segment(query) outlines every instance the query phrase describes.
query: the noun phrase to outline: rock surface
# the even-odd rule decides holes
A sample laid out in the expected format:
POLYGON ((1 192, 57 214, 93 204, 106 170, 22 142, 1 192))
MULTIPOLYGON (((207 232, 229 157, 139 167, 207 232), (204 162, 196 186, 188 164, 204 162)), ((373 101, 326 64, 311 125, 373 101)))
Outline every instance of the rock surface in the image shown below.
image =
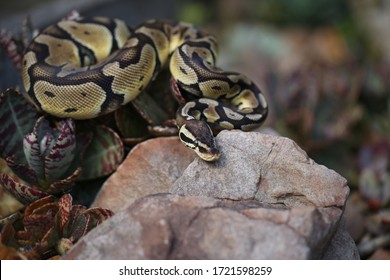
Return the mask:
POLYGON ((154 139, 143 142, 133 148, 116 172, 109 177, 102 187, 95 200, 92 207, 108 208, 115 212, 119 211, 138 198, 151 194, 164 192, 168 192, 169 188, 176 179, 180 177, 186 167, 192 162, 195 157, 194 153, 181 144, 177 137, 161 137, 163 138, 154 139))
POLYGON ((310 246, 318 246, 320 237, 313 235, 311 228, 306 227, 310 224, 315 224, 326 231, 330 229, 329 224, 321 219, 321 213, 313 207, 296 208, 292 209, 262 208, 261 202, 252 201, 234 202, 202 197, 186 197, 170 194, 160 194, 139 199, 125 210, 118 213, 83 240, 68 254, 67 258, 86 259, 223 259, 303 259, 312 258, 310 246))
POLYGON ((212 164, 196 159, 191 163, 180 178, 170 188, 170 192, 182 195, 196 195, 237 200, 254 199, 261 202, 275 204, 282 204, 287 207, 307 206, 324 207, 333 207, 340 210, 344 205, 349 192, 346 179, 334 171, 316 163, 308 157, 306 153, 294 142, 288 138, 266 135, 258 133, 243 133, 239 131, 222 131, 217 138, 220 146, 222 155, 219 161, 212 164))
MULTIPOLYGON (((343 210, 349 191, 346 180, 335 172, 315 163, 292 141, 286 138, 253 132, 249 133, 238 131, 223 131, 216 137, 222 153, 220 160, 215 163, 208 163, 196 158, 190 165, 192 154, 185 154, 188 158, 184 161, 178 160, 182 153, 172 155, 169 149, 160 147, 162 141, 168 141, 171 150, 181 149, 182 144, 177 141, 177 147, 171 143, 172 139, 155 139, 144 143, 134 149, 126 161, 135 163, 126 168, 126 172, 119 170, 118 173, 128 174, 127 187, 132 186, 137 191, 121 190, 118 195, 123 196, 125 192, 134 193, 140 198, 125 208, 129 201, 123 200, 125 205, 118 205, 121 200, 115 200, 116 207, 123 210, 91 232, 77 243, 67 254, 67 259, 321 259, 359 259, 354 242, 345 230, 344 223, 339 226, 342 219, 343 210), (133 178, 145 178, 150 185, 155 180, 154 187, 148 189, 142 179, 131 185, 133 178), (165 164, 163 171, 157 172, 161 164, 165 164), (171 179, 161 181, 156 176, 171 179), (146 156, 148 164, 141 165, 146 156), (160 193, 154 195, 144 196, 152 192, 160 193), (153 159, 153 155, 157 150, 157 159, 153 159), (175 176, 165 176, 166 172, 175 176), (161 194, 169 189, 170 193, 161 194)), ((103 204, 101 195, 95 206, 112 208, 109 203, 103 204)), ((117 181, 113 181, 110 188, 114 189, 122 185, 117 181)))
POLYGON ((337 228, 336 232, 325 249, 325 252, 322 259, 331 260, 355 260, 360 259, 358 248, 357 248, 353 239, 349 233, 346 229, 345 221, 342 219, 340 224, 337 228))

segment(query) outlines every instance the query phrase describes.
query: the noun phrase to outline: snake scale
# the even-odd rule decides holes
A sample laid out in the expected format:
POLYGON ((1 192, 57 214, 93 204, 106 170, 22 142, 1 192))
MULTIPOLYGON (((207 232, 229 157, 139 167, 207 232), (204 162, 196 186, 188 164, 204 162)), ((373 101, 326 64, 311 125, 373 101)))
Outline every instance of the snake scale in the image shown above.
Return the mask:
POLYGON ((258 87, 248 78, 240 73, 225 71, 216 66, 217 52, 217 44, 214 37, 188 23, 165 20, 149 20, 133 29, 129 28, 122 20, 102 17, 92 17, 60 21, 48 27, 32 40, 24 55, 22 63, 22 76, 27 98, 43 111, 51 115, 62 118, 68 117, 76 119, 90 119, 113 111, 137 97, 151 82, 165 65, 169 65, 170 72, 180 91, 188 100, 179 107, 175 116, 181 141, 206 161, 216 161, 220 155, 213 134, 222 129, 240 129, 246 131, 260 126, 267 116, 267 102, 258 87))

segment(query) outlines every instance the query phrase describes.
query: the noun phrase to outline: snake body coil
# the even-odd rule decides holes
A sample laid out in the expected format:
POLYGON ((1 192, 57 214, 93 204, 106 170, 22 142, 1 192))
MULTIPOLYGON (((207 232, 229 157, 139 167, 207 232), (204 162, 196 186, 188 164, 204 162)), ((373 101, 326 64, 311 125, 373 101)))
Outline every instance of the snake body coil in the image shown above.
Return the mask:
POLYGON ((31 43, 25 52, 22 71, 23 81, 28 98, 42 110, 57 117, 70 117, 76 119, 89 119, 111 112, 134 99, 154 78, 163 66, 168 63, 173 78, 182 92, 191 100, 181 105, 177 112, 176 120, 181 141, 205 160, 212 161, 220 157, 212 132, 224 129, 235 129, 249 130, 261 125, 267 115, 267 104, 265 98, 253 82, 243 75, 238 73, 225 71, 215 66, 217 54, 217 47, 214 37, 207 34, 186 23, 161 20, 148 21, 131 31, 122 20, 97 17, 61 21, 44 29, 31 43))

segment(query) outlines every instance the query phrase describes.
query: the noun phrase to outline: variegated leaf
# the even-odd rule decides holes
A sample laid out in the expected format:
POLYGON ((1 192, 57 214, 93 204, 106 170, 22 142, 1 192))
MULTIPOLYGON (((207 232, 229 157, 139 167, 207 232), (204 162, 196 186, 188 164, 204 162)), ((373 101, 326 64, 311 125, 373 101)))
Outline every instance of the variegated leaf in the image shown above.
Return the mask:
POLYGON ((87 208, 85 206, 81 205, 73 205, 71 209, 70 216, 67 226, 64 228, 63 233, 63 237, 68 237, 68 239, 71 235, 72 229, 73 229, 78 216, 82 214, 87 208))
POLYGON ((6 222, 3 224, 2 222, 2 227, 0 237, 0 242, 1 244, 10 245, 14 246, 17 245, 15 238, 15 230, 12 224, 12 222, 6 222))
POLYGON ((89 215, 95 220, 97 224, 99 224, 109 218, 115 214, 111 211, 112 210, 96 207, 94 208, 90 208, 83 212, 85 213, 82 214, 87 214, 89 215))
POLYGON ((91 224, 91 217, 88 215, 79 215, 74 218, 74 221, 72 225, 73 227, 69 229, 69 238, 71 238, 76 241, 83 236, 91 229, 95 226, 91 224))
POLYGON ((56 218, 57 218, 57 227, 59 227, 59 231, 62 233, 65 226, 68 223, 71 211, 72 205, 72 196, 69 194, 65 194, 59 199, 58 203, 59 211, 56 218))
POLYGON ((24 212, 25 216, 30 215, 34 213, 38 213, 36 212, 43 207, 48 204, 52 205, 55 204, 56 201, 54 196, 49 195, 44 197, 29 204, 26 208, 24 212))
POLYGON ((35 124, 33 130, 29 133, 25 135, 23 142, 23 149, 27 162, 31 169, 35 172, 36 176, 40 179, 44 179, 44 164, 43 157, 41 153, 41 138, 40 140, 42 134, 47 134, 50 128, 48 121, 44 117, 40 117, 35 124))
POLYGON ((23 57, 24 49, 23 43, 18 39, 16 39, 12 32, 9 31, 1 28, 0 33, 0 47, 4 49, 5 52, 11 60, 17 69, 18 70, 22 69, 21 68, 21 62, 23 57))
POLYGON ((59 239, 59 234, 57 230, 55 228, 53 224, 52 228, 51 226, 48 231, 43 236, 38 244, 36 244, 36 247, 40 246, 40 250, 44 249, 44 251, 48 251, 53 250, 57 243, 59 239))
POLYGON ((41 191, 22 183, 14 178, 13 178, 7 174, 4 173, 0 175, 0 181, 5 189, 9 192, 17 199, 21 202, 25 204, 31 203, 32 202, 47 195, 47 194, 41 191))
POLYGON ((16 175, 21 179, 31 185, 37 185, 38 183, 37 177, 35 172, 28 166, 24 164, 19 164, 15 162, 14 161, 14 157, 8 157, 5 159, 8 166, 13 172, 16 175))
POLYGON ((55 132, 59 134, 51 148, 45 156, 45 177, 48 182, 53 182, 61 178, 61 176, 65 174, 71 165, 74 159, 76 150, 76 142, 75 125, 73 119, 66 119, 58 123, 58 127, 55 132))
POLYGON ((78 180, 92 179, 108 175, 109 174, 116 170, 116 169, 123 160, 124 153, 123 144, 118 134, 111 129, 107 127, 103 126, 97 126, 93 128, 94 136, 92 142, 89 146, 86 153, 85 157, 81 165, 83 171, 81 175, 78 180))
POLYGON ((47 189, 44 190, 48 192, 48 193, 55 194, 60 192, 64 192, 69 190, 74 186, 75 182, 75 181, 80 175, 82 170, 81 168, 77 168, 73 173, 66 178, 59 180, 58 180, 53 183, 49 185, 47 189))
POLYGON ((35 243, 36 242, 40 242, 43 237, 54 225, 54 218, 55 212, 51 211, 46 211, 46 213, 42 214, 32 214, 24 217, 23 220, 23 225, 25 229, 25 231, 29 232, 31 235, 30 240, 35 243))
MULTIPOLYGON (((76 147, 75 156, 73 161, 67 172, 64 176, 66 178, 70 177, 77 169, 81 170, 80 165, 84 158, 87 150, 93 138, 93 132, 91 131, 87 131, 83 132, 77 132, 76 135, 76 147)), ((74 179, 77 177, 73 177, 70 179, 74 179)))
POLYGON ((13 155, 15 156, 14 161, 18 163, 25 163, 25 159, 22 147, 23 145, 23 137, 32 130, 37 119, 37 112, 34 106, 28 103, 22 95, 12 89, 9 89, 2 93, 0 97, 0 153, 3 158, 13 155))

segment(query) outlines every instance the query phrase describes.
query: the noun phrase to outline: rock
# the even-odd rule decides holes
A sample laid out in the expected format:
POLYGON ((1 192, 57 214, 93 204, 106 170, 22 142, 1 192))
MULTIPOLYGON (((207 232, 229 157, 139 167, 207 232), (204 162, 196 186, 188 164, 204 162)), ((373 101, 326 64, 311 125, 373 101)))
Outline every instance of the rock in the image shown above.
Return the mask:
MULTIPOLYGON (((121 211, 85 236, 66 255, 66 259, 322 259, 358 259, 357 250, 342 221, 342 214, 349 191, 346 180, 335 172, 314 162, 291 140, 277 136, 265 135, 257 132, 247 133, 239 131, 223 131, 216 138, 222 153, 220 160, 214 163, 205 162, 197 158, 184 170, 176 167, 174 174, 184 173, 163 182, 154 183, 154 188, 149 191, 163 192, 167 185, 171 184, 170 193, 149 195, 138 199, 127 207, 116 205, 121 211)), ((165 172, 154 171, 162 164, 173 165, 179 159, 169 160, 171 150, 164 148, 156 150, 168 153, 166 156, 156 155, 163 160, 154 162, 152 155, 147 155, 148 165, 143 165, 139 159, 147 156, 139 149, 131 153, 138 156, 133 160, 130 155, 126 161, 135 161, 129 170, 137 175, 128 174, 129 178, 145 177, 151 182, 165 172)), ((132 184, 130 180, 125 183, 137 189, 137 183, 132 184)), ((154 146, 154 139, 145 145, 154 146)), ((144 149, 152 153, 153 149, 144 149)), ((112 188, 119 186, 113 183, 112 188)), ((184 146, 177 141, 178 146, 184 146)))
POLYGON ((121 209, 138 198, 145 196, 149 194, 167 192, 172 183, 182 174, 184 170, 193 160, 195 156, 193 152, 184 146, 177 137, 162 137, 143 142, 132 149, 126 158, 113 175, 105 182, 92 205, 92 207, 98 207, 110 209, 115 212, 121 209))
MULTIPOLYGON (((65 259, 304 259, 321 258, 315 252, 322 246, 320 240, 326 234, 319 234, 318 228, 330 229, 328 221, 320 219, 321 213, 313 207, 303 207, 290 209, 264 208, 261 203, 254 201, 237 201, 221 200, 205 197, 186 197, 170 194, 158 194, 141 198, 92 231, 80 241, 66 255, 65 259), (307 225, 315 225, 316 231, 307 225)), ((351 255, 349 247, 343 245, 344 255, 351 255)))
POLYGON ((349 233, 346 229, 346 225, 344 219, 341 219, 340 224, 331 240, 328 245, 322 258, 328 260, 355 260, 360 259, 359 252, 353 239, 349 233))
POLYGON ((293 141, 287 138, 255 133, 244 133, 240 131, 222 131, 217 138, 222 154, 220 160, 214 163, 208 163, 196 158, 188 167, 180 178, 170 188, 170 192, 182 195, 208 196, 218 198, 238 200, 254 199, 260 202, 272 204, 279 204, 289 207, 307 206, 324 207, 332 207, 338 210, 340 216, 349 192, 346 179, 334 171, 316 163, 308 157, 306 153, 293 141))

